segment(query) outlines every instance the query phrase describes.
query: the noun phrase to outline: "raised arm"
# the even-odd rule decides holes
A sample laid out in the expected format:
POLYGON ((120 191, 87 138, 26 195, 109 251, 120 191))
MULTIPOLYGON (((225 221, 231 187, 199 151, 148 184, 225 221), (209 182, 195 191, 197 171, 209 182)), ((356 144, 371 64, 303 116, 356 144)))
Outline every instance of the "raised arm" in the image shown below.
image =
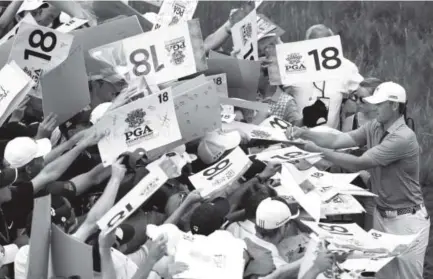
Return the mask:
POLYGON ((41 190, 45 185, 58 179, 66 170, 79 155, 88 147, 94 145, 101 139, 103 135, 96 133, 96 130, 94 130, 90 133, 77 144, 77 146, 57 159, 45 166, 41 172, 32 180, 34 191, 35 194, 41 190))
POLYGON ((9 24, 13 21, 16 14, 23 2, 24 1, 18 1, 14 0, 16 1, 12 1, 7 7, 4 13, 1 15, 0 20, 0 35, 3 36, 9 24))
POLYGON ((213 33, 206 37, 204 41, 204 45, 206 53, 209 53, 210 50, 214 50, 219 48, 230 36, 231 35, 230 31, 231 27, 230 21, 228 20, 218 29, 213 33))
POLYGON ((73 235, 73 236, 82 241, 85 241, 88 237, 97 227, 96 223, 114 204, 115 200, 120 184, 124 177, 126 172, 126 168, 118 161, 111 166, 112 174, 110 180, 107 185, 102 195, 95 204, 90 210, 84 222, 79 228, 73 235))

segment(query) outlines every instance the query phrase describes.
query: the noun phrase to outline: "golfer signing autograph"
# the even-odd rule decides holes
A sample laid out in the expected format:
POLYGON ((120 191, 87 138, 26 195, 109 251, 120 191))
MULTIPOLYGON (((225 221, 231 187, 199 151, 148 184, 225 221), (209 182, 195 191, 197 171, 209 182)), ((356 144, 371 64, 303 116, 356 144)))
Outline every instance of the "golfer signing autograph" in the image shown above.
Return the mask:
POLYGON ((377 196, 373 225, 374 229, 388 233, 400 235, 415 234, 419 233, 418 238, 410 248, 377 273, 376 278, 417 279, 422 278, 424 257, 428 239, 430 221, 423 202, 423 198, 419 181, 419 147, 415 133, 405 124, 406 92, 402 86, 392 82, 384 82, 377 87, 372 96, 364 98, 364 101, 375 105, 377 109, 376 119, 367 123, 356 130, 338 135, 327 133, 313 132, 305 128, 289 127, 286 132, 288 139, 301 138, 307 140, 304 149, 310 152, 321 152, 327 161, 351 171, 369 170, 371 176, 371 184, 372 190, 377 196), (333 151, 337 149, 346 148, 366 145, 369 149, 360 157, 349 154, 333 151))

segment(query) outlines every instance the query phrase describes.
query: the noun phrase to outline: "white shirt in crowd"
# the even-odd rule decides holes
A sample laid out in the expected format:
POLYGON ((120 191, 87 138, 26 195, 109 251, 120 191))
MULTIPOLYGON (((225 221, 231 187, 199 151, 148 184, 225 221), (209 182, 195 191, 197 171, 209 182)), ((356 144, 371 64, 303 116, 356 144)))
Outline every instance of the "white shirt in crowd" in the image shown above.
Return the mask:
MULTIPOLYGON (((132 278, 138 269, 137 265, 133 261, 123 254, 116 249, 112 249, 112 256, 116 273, 116 278, 121 279, 128 279, 132 278)), ((29 252, 29 245, 24 245, 26 246, 21 247, 15 258, 14 266, 15 278, 18 279, 27 279, 28 260, 29 252)), ((94 272, 94 279, 103 279, 101 274, 98 272, 94 272)))
POLYGON ((328 120, 326 126, 337 129, 339 128, 340 120, 340 112, 344 94, 348 94, 357 89, 360 82, 362 82, 363 78, 359 73, 357 66, 350 61, 344 58, 342 64, 345 70, 345 75, 338 79, 336 79, 325 81, 312 82, 296 84, 292 85, 293 89, 292 94, 298 106, 299 112, 302 116, 302 112, 305 107, 313 105, 317 99, 322 97, 329 98, 329 103, 328 120), (323 89, 324 93, 321 93, 323 89))

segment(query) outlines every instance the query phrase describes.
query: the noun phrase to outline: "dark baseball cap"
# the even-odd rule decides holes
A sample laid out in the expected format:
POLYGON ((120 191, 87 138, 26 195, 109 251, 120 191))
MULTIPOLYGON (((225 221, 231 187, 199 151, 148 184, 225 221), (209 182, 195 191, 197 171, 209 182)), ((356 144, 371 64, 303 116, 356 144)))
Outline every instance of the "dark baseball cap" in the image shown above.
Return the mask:
POLYGON ((193 234, 198 234, 207 236, 211 234, 215 231, 221 228, 225 220, 226 215, 230 212, 230 205, 227 199, 219 197, 209 202, 203 203, 195 209, 191 216, 190 223, 190 229, 193 234))
POLYGON ((65 198, 61 196, 54 196, 53 194, 51 204, 51 219, 54 224, 59 225, 63 227, 67 227, 68 225, 68 220, 69 222, 72 216, 73 218, 73 210, 71 205, 69 201, 65 198))
POLYGON ((17 180, 18 176, 18 170, 15 168, 2 168, 4 169, 0 169, 0 188, 2 187, 6 187, 12 184, 17 180))

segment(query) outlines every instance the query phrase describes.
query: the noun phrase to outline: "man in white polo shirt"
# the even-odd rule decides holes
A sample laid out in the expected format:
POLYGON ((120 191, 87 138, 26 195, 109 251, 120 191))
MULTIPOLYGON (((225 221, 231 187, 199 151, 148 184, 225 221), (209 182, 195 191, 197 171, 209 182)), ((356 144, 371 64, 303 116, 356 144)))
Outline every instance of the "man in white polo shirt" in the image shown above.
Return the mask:
POLYGON ((393 82, 384 82, 377 87, 372 96, 364 98, 366 102, 377 105, 377 117, 356 130, 338 135, 314 132, 296 127, 288 129, 286 135, 313 141, 305 145, 305 150, 322 153, 325 159, 339 166, 352 171, 368 170, 371 175, 371 181, 372 191, 379 196, 376 199, 377 206, 374 213, 373 229, 388 233, 400 235, 420 234, 414 244, 403 254, 397 257, 377 274, 377 278, 390 279, 422 278, 425 249, 428 241, 430 222, 425 206, 419 182, 419 145, 415 134, 405 123, 405 114, 407 98, 405 88, 393 82), (361 157, 334 151, 336 149, 367 145, 368 149, 361 157))
MULTIPOLYGON (((340 112, 342 103, 345 95, 349 95, 353 91, 357 89, 359 84, 364 78, 359 74, 358 69, 352 62, 344 58, 342 64, 345 69, 345 75, 340 78, 324 81, 300 83, 288 87, 288 91, 294 98, 297 104, 298 113, 303 115, 303 125, 309 127, 317 126, 322 124, 339 130, 340 124, 340 112), (327 119, 320 117, 327 112, 327 119), (321 111, 326 108, 325 113, 321 111)), ((331 29, 321 24, 310 26, 306 33, 306 40, 315 39, 332 36, 334 35, 331 29)))

